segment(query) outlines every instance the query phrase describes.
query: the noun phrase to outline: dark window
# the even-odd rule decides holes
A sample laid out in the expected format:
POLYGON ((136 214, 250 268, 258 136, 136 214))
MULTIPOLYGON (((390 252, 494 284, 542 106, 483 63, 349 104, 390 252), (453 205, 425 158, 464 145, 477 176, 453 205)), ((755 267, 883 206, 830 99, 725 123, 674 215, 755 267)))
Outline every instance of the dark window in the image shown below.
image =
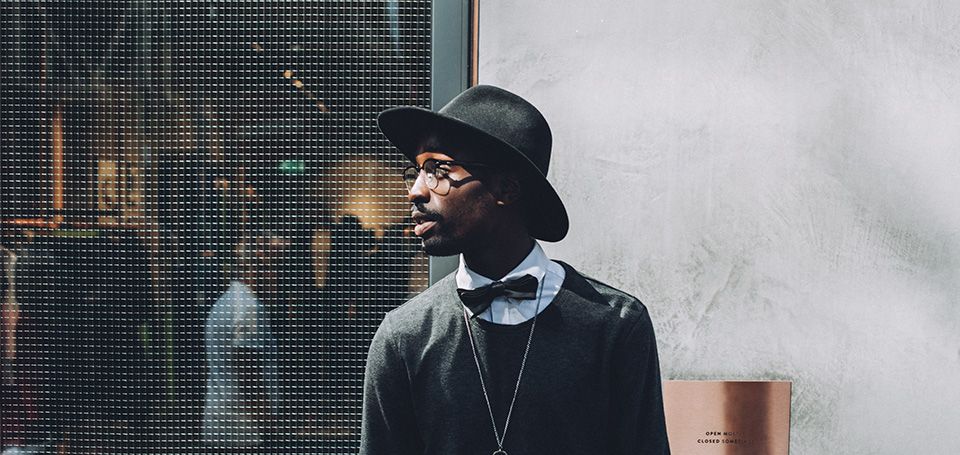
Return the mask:
POLYGON ((2 3, 2 136, 0 182, 3 259, 3 345, 2 446, 74 453, 254 452, 309 453, 356 453, 359 434, 363 373, 367 346, 384 314, 428 285, 428 261, 407 229, 409 209, 400 172, 407 163, 376 130, 375 114, 392 105, 430 106, 431 5, 429 1, 146 1, 26 1, 2 3))

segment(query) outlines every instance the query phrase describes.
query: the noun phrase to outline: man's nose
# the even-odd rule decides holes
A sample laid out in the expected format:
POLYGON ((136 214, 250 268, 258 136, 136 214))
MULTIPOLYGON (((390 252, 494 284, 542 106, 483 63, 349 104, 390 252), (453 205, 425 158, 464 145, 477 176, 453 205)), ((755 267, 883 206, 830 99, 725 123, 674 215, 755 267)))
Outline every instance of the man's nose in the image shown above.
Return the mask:
POLYGON ((430 191, 426 183, 425 173, 421 171, 414 183, 408 191, 408 200, 414 203, 427 201, 429 199, 430 191))

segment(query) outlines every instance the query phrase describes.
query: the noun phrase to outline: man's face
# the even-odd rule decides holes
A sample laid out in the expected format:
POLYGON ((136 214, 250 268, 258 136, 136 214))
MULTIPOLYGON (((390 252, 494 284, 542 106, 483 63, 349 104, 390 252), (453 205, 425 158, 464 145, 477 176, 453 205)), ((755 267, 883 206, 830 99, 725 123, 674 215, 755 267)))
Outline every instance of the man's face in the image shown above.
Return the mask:
POLYGON ((283 239, 271 237, 258 237, 255 242, 256 272, 257 293, 260 298, 268 303, 274 303, 280 299, 281 283, 284 268, 290 265, 286 260, 286 254, 290 243, 283 239))
MULTIPOLYGON (((477 179, 477 173, 489 169, 476 167, 453 165, 442 165, 447 182, 441 181, 437 191, 428 188, 426 171, 422 171, 413 186, 408 192, 408 199, 413 203, 412 216, 415 223, 414 233, 421 238, 426 253, 435 256, 447 256, 462 253, 472 248, 482 247, 484 239, 490 239, 499 217, 496 198, 491 192, 486 182, 477 179)), ((422 167, 427 160, 473 162, 476 158, 466 151, 438 150, 434 147, 421 147, 415 162, 422 167)))

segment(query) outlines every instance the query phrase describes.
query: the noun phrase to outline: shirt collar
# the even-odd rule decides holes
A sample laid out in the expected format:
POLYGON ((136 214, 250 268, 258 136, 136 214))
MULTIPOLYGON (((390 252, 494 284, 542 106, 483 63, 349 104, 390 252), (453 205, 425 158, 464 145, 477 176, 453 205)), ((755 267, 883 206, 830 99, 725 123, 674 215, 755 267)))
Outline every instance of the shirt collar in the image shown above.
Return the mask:
MULTIPOLYGON (((513 269, 501 278, 500 281, 529 274, 535 277, 542 282, 550 264, 550 260, 536 240, 529 254, 513 269)), ((460 256, 459 267, 455 276, 458 288, 465 289, 473 289, 490 284, 493 280, 471 270, 467 265, 462 254, 460 256)))

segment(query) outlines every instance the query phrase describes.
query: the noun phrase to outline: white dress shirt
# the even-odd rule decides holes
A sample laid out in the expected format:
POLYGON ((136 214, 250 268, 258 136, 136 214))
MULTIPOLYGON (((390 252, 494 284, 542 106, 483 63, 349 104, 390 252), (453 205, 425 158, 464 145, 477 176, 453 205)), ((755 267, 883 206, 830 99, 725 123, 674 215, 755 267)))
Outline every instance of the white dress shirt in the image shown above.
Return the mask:
MULTIPOLYGON (((500 296, 494 299, 488 309, 481 313, 478 317, 487 321, 499 324, 514 325, 527 321, 538 314, 538 305, 540 313, 550 304, 557 294, 565 277, 565 271, 561 265, 552 261, 547 257, 539 244, 535 241, 531 251, 524 260, 499 280, 502 281, 528 274, 537 278, 540 286, 537 292, 538 298, 527 300, 521 300, 500 296)), ((495 281, 470 270, 467 266, 461 253, 459 267, 455 277, 458 288, 471 290, 489 284, 495 281)), ((472 312, 467 308, 468 314, 472 317, 472 312)))

